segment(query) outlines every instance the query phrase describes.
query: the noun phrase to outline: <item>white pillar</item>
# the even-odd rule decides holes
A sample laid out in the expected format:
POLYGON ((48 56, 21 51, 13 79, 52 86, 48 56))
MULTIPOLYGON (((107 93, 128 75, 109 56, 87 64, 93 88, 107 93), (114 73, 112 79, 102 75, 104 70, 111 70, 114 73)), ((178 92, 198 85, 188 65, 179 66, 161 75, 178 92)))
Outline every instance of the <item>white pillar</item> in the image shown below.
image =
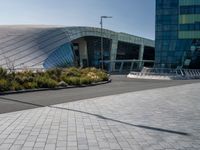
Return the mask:
POLYGON ((140 46, 139 53, 139 62, 140 60, 138 68, 141 69, 143 67, 143 63, 142 60, 143 62, 144 49, 144 45, 143 42, 140 46))
MULTIPOLYGON (((116 34, 112 36, 112 42, 110 56, 111 54, 110 59, 111 61, 115 61, 117 56, 118 41, 118 35, 116 34)), ((111 70, 109 71, 115 71, 115 63, 111 63, 110 65, 112 66, 110 66, 111 70)))
POLYGON ((88 58, 87 47, 87 43, 84 39, 80 39, 79 43, 78 41, 79 45, 79 49, 80 61, 80 66, 83 67, 83 59, 86 59, 87 61, 87 65, 88 63, 88 58))

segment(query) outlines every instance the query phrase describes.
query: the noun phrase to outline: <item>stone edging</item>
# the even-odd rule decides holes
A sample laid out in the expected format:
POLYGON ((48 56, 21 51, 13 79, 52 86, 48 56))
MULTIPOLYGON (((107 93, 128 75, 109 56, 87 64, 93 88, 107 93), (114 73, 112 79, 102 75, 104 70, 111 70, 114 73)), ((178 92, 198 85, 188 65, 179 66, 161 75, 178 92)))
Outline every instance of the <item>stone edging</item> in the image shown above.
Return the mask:
POLYGON ((16 91, 12 91, 0 92, 0 95, 16 94, 25 93, 34 92, 43 91, 58 90, 64 89, 77 88, 87 87, 100 85, 109 83, 113 80, 109 79, 108 81, 102 81, 97 83, 93 83, 88 85, 77 85, 64 87, 50 88, 45 88, 35 89, 31 89, 16 91))

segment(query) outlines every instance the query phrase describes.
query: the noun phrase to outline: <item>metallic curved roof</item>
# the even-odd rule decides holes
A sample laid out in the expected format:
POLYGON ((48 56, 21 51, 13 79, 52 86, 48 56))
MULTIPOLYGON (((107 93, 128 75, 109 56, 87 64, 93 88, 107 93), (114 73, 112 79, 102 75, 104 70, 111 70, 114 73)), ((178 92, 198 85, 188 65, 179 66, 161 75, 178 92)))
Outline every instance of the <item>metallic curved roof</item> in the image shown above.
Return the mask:
MULTIPOLYGON (((65 27, 61 26, 27 25, 17 25, 15 26, 11 25, 5 26, 0 26, 0 65, 4 67, 8 67, 9 63, 14 64, 15 68, 31 67, 34 68, 44 68, 43 64, 50 54, 51 54, 57 49, 65 44, 70 42, 81 37, 90 36, 101 36, 101 29, 92 27, 65 27)), ((154 47, 154 41, 147 39, 131 35, 124 33, 120 33, 109 30, 103 29, 103 37, 113 39, 117 39, 120 41, 131 43, 140 44, 144 44, 145 46, 149 46, 154 47)))

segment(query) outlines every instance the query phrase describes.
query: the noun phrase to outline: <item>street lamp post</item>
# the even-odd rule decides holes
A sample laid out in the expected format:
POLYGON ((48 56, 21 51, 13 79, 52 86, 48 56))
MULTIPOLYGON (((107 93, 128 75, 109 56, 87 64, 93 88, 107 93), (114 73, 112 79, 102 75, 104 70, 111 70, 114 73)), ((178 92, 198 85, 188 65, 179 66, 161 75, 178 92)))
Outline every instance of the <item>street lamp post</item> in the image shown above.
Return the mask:
POLYGON ((104 58, 103 49, 103 19, 106 18, 104 19, 108 18, 112 18, 112 16, 101 16, 100 24, 101 26, 101 64, 102 64, 101 68, 104 69, 103 64, 103 58, 104 60, 103 56, 104 58))

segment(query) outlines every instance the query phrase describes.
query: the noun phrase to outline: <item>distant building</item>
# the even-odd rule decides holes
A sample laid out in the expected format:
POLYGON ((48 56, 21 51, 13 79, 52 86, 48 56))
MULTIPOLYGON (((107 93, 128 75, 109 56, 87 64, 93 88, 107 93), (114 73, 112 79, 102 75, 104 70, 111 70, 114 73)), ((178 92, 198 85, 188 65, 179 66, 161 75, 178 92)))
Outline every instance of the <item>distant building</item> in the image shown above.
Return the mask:
MULTIPOLYGON (((101 66, 101 29, 92 27, 67 27, 45 26, 25 26, 0 26, 0 66, 7 68, 12 62, 15 69, 20 68, 43 68, 48 69, 48 68, 76 66, 87 67, 97 67, 97 68, 101 66)), ((142 64, 143 66, 143 59, 147 60, 145 64, 153 66, 154 56, 154 41, 152 40, 139 37, 123 33, 119 33, 112 31, 103 29, 102 36, 103 34, 103 55, 104 69, 110 70, 112 65, 112 70, 123 69, 128 70, 133 69, 137 67, 142 64)))
POLYGON ((200 68, 200 0, 156 0, 156 44, 155 63, 155 67, 168 68, 184 67, 185 68, 200 68))

